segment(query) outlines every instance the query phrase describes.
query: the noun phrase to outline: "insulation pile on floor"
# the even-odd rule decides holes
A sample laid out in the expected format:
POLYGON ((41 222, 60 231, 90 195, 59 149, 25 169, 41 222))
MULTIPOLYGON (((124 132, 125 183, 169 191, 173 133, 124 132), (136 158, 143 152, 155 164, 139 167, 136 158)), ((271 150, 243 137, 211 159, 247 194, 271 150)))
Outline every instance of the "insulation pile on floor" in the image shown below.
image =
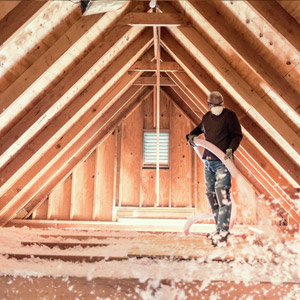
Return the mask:
POLYGON ((0 239, 0 278, 4 293, 3 299, 31 299, 35 295, 40 295, 38 299, 100 299, 152 299, 163 299, 166 291, 170 299, 300 299, 300 250, 298 246, 300 239, 299 233, 281 235, 281 239, 269 238, 256 234, 233 232, 226 248, 214 248, 202 233, 193 233, 186 237, 183 233, 148 233, 138 232, 61 230, 57 229, 1 228, 0 239))

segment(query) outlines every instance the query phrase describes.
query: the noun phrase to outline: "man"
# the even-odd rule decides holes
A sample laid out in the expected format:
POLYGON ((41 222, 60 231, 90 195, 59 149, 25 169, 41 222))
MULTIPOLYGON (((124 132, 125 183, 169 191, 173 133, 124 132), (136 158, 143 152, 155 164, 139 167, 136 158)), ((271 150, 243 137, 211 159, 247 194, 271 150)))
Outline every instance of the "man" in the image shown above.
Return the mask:
MULTIPOLYGON (((228 109, 224 108, 224 104, 223 97, 220 93, 215 91, 209 94, 208 99, 208 106, 210 110, 203 117, 201 123, 186 136, 187 140, 191 146, 195 147, 194 139, 203 133, 207 141, 215 145, 225 153, 224 159, 229 159, 234 160, 233 152, 238 148, 242 138, 241 126, 235 113, 228 109)), ((206 196, 212 211, 216 225, 216 231, 206 236, 212 240, 212 246, 220 246, 226 244, 229 233, 229 227, 231 212, 230 190, 231 186, 231 176, 228 170, 221 160, 208 150, 205 149, 202 157, 205 161, 205 174, 206 196)))

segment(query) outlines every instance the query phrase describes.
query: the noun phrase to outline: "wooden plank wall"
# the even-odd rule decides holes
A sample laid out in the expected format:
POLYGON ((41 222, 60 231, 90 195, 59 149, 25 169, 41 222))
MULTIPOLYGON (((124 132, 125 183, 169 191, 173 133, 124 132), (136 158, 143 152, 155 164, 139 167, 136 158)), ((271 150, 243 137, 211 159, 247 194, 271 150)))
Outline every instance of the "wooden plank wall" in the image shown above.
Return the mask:
MULTIPOLYGON (((155 189, 156 179, 156 169, 142 169, 143 141, 143 130, 155 130, 153 119, 153 96, 152 94, 139 105, 121 122, 116 130, 110 135, 83 161, 79 164, 65 180, 58 184, 41 207, 33 215, 33 219, 110 221, 114 220, 113 206, 138 208, 143 207, 155 207, 156 199, 155 189)), ((160 119, 161 129, 170 131, 170 169, 160 169, 160 192, 159 207, 194 208, 196 213, 210 211, 205 195, 204 166, 191 147, 186 144, 185 135, 195 126, 184 113, 166 94, 161 93, 161 114, 160 119)), ((248 221, 244 218, 239 218, 239 223, 253 223, 256 213, 253 209, 248 221)), ((233 196, 237 194, 235 183, 232 189, 233 196)))
POLYGON ((54 188, 45 202, 33 213, 32 218, 41 220, 45 219, 52 220, 78 220, 93 221, 97 220, 106 221, 111 221, 113 217, 112 214, 113 209, 114 173, 116 139, 115 131, 105 139, 85 160, 78 164, 71 174, 54 188))
POLYGON ((143 116, 142 105, 139 105, 122 123, 121 147, 120 178, 120 199, 119 204, 122 206, 133 206, 138 207, 140 202, 140 189, 142 162, 142 152, 143 130, 143 116))

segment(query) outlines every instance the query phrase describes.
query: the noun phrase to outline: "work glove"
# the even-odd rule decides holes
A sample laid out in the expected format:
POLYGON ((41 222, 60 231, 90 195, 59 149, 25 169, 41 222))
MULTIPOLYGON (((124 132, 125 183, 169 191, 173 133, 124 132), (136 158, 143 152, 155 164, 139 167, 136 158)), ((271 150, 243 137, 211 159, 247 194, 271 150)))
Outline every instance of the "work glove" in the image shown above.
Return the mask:
POLYGON ((194 135, 190 135, 190 134, 186 136, 188 142, 190 146, 195 147, 197 146, 194 144, 194 139, 198 136, 194 135))
POLYGON ((224 160, 229 159, 233 162, 234 162, 233 151, 232 149, 227 149, 224 157, 224 160))

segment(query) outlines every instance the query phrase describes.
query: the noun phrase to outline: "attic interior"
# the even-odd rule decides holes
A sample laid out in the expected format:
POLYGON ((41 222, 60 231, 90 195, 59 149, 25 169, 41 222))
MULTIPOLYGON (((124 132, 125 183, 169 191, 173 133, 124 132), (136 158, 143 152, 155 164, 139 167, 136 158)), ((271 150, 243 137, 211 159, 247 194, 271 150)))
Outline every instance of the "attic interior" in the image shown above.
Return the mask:
POLYGON ((299 299, 299 268, 300 176, 300 1, 236 1, 202 0, 136 1, 114 0, 88 1, 55 1, 2 1, 0 15, 1 34, 0 39, 0 132, 0 219, 1 231, 0 284, 7 299, 32 299, 33 295, 45 299, 72 297, 80 299, 167 299, 210 299, 299 299), (198 214, 211 213, 205 196, 204 165, 195 152, 187 143, 185 137, 199 122, 208 109, 207 96, 212 91, 220 91, 224 97, 225 107, 235 111, 241 124, 244 137, 235 155, 235 164, 244 182, 233 179, 232 196, 236 204, 236 219, 228 248, 211 249, 204 235, 214 228, 213 221, 205 219, 194 224, 188 237, 183 234, 186 220, 198 214))

